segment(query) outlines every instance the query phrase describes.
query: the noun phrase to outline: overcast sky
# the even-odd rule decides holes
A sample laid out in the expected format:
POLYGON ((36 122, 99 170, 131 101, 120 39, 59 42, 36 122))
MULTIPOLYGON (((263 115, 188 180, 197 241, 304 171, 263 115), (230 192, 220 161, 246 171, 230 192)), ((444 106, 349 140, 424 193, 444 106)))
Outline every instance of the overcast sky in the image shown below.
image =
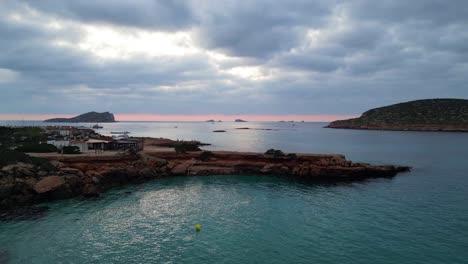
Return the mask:
POLYGON ((117 1, 86 0, 74 1, 46 0, 14 1, 0 0, 0 114, 74 114, 93 110, 127 114, 200 115, 218 114, 225 115, 348 115, 359 114, 370 108, 416 99, 431 98, 468 98, 468 0, 342 0, 290 0, 286 1, 260 0, 189 0, 185 1, 149 0, 117 1))

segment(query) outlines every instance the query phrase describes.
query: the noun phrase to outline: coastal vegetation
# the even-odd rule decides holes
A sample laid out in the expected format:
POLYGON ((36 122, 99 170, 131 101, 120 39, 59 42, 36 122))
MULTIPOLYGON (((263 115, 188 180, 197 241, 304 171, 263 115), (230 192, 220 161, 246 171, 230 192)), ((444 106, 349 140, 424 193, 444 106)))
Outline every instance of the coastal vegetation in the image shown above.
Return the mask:
POLYGON ((281 157, 286 155, 282 152, 284 151, 274 149, 270 149, 266 151, 265 154, 266 155, 271 155, 277 157, 281 157))
POLYGON ((79 147, 75 146, 64 146, 63 148, 62 146, 61 153, 64 154, 81 154, 80 149, 79 147))
POLYGON ((0 168, 6 166, 19 163, 30 164, 49 171, 50 170, 52 171, 56 169, 55 168, 47 159, 35 157, 30 156, 22 152, 10 150, 8 150, 2 149, 4 150, 0 150, 0 168))
POLYGON ((294 153, 290 153, 286 154, 281 150, 274 149, 270 149, 265 152, 265 155, 270 156, 277 158, 281 158, 285 157, 286 158, 293 159, 297 158, 297 155, 294 153))
POLYGON ((206 161, 210 159, 215 157, 215 154, 213 152, 209 151, 204 151, 200 154, 199 159, 199 160, 204 161, 206 161))
POLYGON ((342 128, 359 129, 382 130, 404 130, 427 131, 464 131, 468 132, 468 100, 460 99, 429 99, 408 102, 372 109, 363 113, 361 117, 345 120, 340 120, 332 122, 326 127, 330 128, 342 128))
POLYGON ((17 151, 28 153, 50 153, 57 152, 58 150, 58 148, 53 145, 49 144, 39 143, 26 143, 14 149, 17 151))
POLYGON ((195 141, 178 141, 173 144, 174 150, 175 148, 176 153, 184 153, 196 151, 200 151, 201 149, 198 147, 200 146, 199 142, 195 141))
POLYGON ((21 146, 21 144, 37 144, 41 141, 47 140, 45 135, 44 130, 38 127, 21 127, 17 128, 9 127, 0 127, 0 149, 8 149, 21 146))

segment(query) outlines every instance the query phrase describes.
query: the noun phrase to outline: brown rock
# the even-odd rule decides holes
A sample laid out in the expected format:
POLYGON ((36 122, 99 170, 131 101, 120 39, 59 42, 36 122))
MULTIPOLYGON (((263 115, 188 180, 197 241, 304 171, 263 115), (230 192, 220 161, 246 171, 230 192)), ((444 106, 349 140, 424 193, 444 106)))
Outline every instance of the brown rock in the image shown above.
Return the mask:
POLYGON ((79 176, 81 177, 85 175, 79 170, 74 168, 64 167, 59 170, 64 174, 69 174, 79 176))
POLYGON ((43 177, 47 176, 48 173, 45 171, 39 171, 37 174, 38 177, 43 177))
POLYGON ((266 164, 260 171, 261 173, 272 174, 277 174, 279 175, 284 174, 288 174, 289 172, 289 168, 280 163, 278 164, 274 164, 268 163, 270 164, 266 164))
POLYGON ((21 162, 18 163, 9 165, 3 167, 2 170, 2 171, 6 173, 13 174, 18 173, 20 177, 23 173, 24 172, 26 172, 26 174, 30 174, 30 171, 33 170, 34 166, 30 164, 26 164, 21 162))
POLYGON ((17 174, 23 176, 24 178, 24 176, 28 177, 32 177, 36 176, 36 173, 30 169, 22 167, 18 167, 16 171, 17 174))
POLYGON ((64 166, 66 165, 61 162, 55 160, 51 160, 50 163, 57 168, 59 168, 59 169, 63 167, 66 167, 64 166))
POLYGON ((100 192, 99 188, 95 185, 91 184, 86 184, 83 188, 82 192, 84 197, 91 198, 100 196, 100 192))
POLYGON ((53 191, 56 190, 61 187, 65 184, 65 181, 63 177, 57 176, 49 176, 42 179, 34 185, 34 190, 38 193, 40 194, 53 191))
POLYGON ((19 168, 23 168, 31 170, 34 168, 34 165, 30 164, 28 164, 21 162, 19 162, 14 165, 19 168))
POLYGON ((190 175, 226 175, 233 174, 234 172, 234 168, 230 167, 214 166, 208 166, 203 165, 199 166, 193 166, 189 168, 188 173, 190 175))
POLYGON ((189 161, 188 162, 184 162, 180 164, 179 164, 172 168, 171 173, 175 175, 186 175, 188 170, 193 164, 193 162, 189 161))
POLYGON ((278 165, 269 163, 265 165, 260 171, 263 173, 269 173, 273 171, 273 169, 278 165))

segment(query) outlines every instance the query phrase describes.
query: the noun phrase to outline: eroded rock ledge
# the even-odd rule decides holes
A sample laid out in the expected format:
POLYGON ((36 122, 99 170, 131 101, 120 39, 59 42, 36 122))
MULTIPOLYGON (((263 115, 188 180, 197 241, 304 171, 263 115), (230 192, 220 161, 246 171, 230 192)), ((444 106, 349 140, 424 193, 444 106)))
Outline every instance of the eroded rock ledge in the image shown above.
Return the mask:
POLYGON ((96 157, 84 156, 61 156, 49 157, 54 167, 46 169, 29 164, 21 163, 6 166, 0 169, 0 209, 6 209, 30 205, 40 201, 69 198, 78 196, 89 197, 96 197, 109 188, 120 186, 133 182, 142 182, 150 179, 173 176, 204 175, 282 175, 307 180, 359 180, 380 177, 392 177, 401 172, 408 171, 410 167, 400 166, 378 166, 361 163, 354 163, 347 160, 341 155, 299 154, 294 157, 277 157, 258 153, 232 152, 211 152, 208 158, 199 152, 180 154, 171 151, 163 152, 159 151, 142 153, 131 155, 121 155, 96 157))

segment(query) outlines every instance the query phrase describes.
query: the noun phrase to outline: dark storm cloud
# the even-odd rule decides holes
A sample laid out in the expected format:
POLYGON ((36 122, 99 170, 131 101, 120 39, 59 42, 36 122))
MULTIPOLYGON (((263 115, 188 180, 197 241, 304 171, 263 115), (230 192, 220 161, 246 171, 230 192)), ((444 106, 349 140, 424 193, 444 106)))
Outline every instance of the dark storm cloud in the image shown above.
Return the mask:
POLYGON ((407 100, 437 97, 468 97, 468 32, 468 1, 372 1, 368 0, 342 1, 268 1, 264 0, 248 1, 67 1, 40 0, 36 1, 4 1, 0 3, 0 86, 1 97, 0 112, 46 113, 50 112, 75 113, 92 109, 125 112, 152 112, 172 114, 183 114, 190 110, 186 107, 196 105, 198 113, 312 114, 321 113, 359 113, 369 108, 407 100), (181 56, 149 56, 138 54, 125 59, 104 59, 78 45, 87 35, 82 25, 123 27, 130 36, 139 30, 173 32, 185 31, 190 33, 198 52, 181 56), (211 51, 227 56, 225 60, 216 60, 207 55, 211 51), (63 27, 53 28, 46 24, 54 21, 63 27), (249 66, 260 72, 249 73, 249 66), (231 74, 239 70, 241 75, 231 74))

